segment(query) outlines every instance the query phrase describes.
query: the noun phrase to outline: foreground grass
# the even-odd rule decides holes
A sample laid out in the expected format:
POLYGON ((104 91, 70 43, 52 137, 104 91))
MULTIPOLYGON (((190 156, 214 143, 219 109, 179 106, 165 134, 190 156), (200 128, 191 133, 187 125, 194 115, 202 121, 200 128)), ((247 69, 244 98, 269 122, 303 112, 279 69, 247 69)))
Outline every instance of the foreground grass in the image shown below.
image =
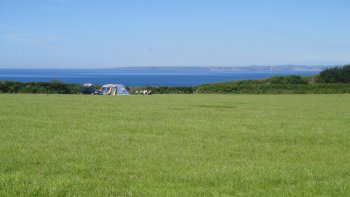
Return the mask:
POLYGON ((0 95, 0 196, 52 195, 57 196, 68 195, 91 196, 162 196, 166 195, 175 196, 249 195, 280 196, 344 196, 350 193, 350 95, 165 95, 118 97, 66 95, 0 95))

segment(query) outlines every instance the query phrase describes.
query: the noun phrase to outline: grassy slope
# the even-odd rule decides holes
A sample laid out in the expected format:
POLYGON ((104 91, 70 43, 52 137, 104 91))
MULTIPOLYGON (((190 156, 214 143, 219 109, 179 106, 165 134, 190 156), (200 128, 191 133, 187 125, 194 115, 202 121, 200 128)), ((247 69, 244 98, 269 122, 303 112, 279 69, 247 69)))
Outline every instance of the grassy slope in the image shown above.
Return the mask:
POLYGON ((292 195, 297 196, 324 195, 343 196, 350 193, 350 95, 164 95, 117 97, 68 95, 0 95, 0 196, 13 195, 102 195, 144 195, 149 196, 158 195, 270 195, 292 195))

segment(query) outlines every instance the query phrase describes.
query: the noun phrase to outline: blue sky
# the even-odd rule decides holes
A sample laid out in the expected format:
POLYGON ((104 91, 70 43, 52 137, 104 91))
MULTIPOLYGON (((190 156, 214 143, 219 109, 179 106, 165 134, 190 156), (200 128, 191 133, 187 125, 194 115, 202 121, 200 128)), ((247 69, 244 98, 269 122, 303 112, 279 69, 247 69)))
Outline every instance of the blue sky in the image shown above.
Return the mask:
POLYGON ((309 65, 334 65, 350 63, 350 1, 346 0, 0 0, 0 67, 13 68, 87 68, 141 66, 236 66, 259 65, 284 65, 288 64, 309 65))

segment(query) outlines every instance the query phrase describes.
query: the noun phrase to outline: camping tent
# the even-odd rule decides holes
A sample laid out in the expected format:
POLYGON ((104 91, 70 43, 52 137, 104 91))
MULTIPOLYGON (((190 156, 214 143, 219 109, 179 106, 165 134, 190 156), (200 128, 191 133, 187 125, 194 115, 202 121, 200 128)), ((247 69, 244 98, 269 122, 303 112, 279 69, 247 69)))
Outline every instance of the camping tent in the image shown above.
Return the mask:
POLYGON ((103 95, 129 95, 129 93, 125 87, 124 85, 120 84, 106 84, 102 86, 100 90, 101 91, 103 95))

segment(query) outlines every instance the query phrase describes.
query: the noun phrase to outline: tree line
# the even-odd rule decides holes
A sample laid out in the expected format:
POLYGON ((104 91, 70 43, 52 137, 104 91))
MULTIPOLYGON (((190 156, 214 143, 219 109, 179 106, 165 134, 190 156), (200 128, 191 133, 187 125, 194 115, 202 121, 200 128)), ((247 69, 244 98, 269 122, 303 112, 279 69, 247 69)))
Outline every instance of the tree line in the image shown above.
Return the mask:
POLYGON ((67 84, 60 81, 42 82, 31 82, 23 83, 25 82, 4 81, 0 81, 0 93, 35 93, 56 94, 78 94, 80 89, 80 85, 76 84, 67 84))

